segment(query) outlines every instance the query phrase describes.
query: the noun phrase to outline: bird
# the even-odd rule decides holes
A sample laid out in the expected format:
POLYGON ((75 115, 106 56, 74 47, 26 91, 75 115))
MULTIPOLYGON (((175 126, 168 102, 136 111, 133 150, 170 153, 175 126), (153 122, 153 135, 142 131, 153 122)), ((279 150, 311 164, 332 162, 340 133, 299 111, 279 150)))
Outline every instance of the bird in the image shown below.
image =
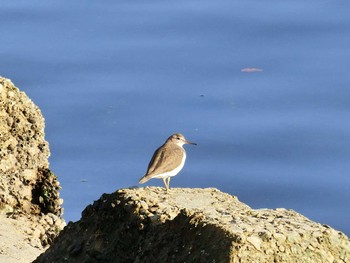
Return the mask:
POLYGON ((161 178, 165 185, 166 191, 170 190, 170 179, 179 173, 183 167, 185 163, 186 157, 186 153, 183 147, 184 144, 188 144, 197 145, 197 144, 193 142, 187 141, 183 135, 179 133, 175 133, 168 138, 163 145, 158 148, 154 153, 149 163, 148 168, 146 173, 139 181, 140 184, 142 184, 153 178, 161 178))

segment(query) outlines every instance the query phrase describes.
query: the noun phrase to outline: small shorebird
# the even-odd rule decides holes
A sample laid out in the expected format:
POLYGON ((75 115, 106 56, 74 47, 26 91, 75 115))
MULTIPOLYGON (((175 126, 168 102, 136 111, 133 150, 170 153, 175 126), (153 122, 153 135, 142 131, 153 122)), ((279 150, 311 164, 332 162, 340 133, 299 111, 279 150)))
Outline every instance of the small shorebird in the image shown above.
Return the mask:
POLYGON ((182 134, 177 133, 170 136, 163 145, 158 148, 155 152, 150 162, 146 173, 139 181, 140 184, 142 184, 153 178, 162 178, 165 185, 167 191, 169 190, 170 180, 171 177, 177 175, 183 167, 185 162, 186 157, 186 153, 183 147, 184 144, 191 144, 196 145, 196 143, 190 142, 186 140, 182 134))

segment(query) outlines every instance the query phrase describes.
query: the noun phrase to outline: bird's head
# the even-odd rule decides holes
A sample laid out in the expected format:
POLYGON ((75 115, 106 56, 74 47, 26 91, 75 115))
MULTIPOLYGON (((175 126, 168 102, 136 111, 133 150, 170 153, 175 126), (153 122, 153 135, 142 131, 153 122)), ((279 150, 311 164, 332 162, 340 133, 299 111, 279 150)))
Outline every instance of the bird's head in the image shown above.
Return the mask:
POLYGON ((169 137, 167 141, 170 141, 180 146, 184 146, 182 145, 187 144, 197 145, 197 144, 193 142, 187 141, 183 135, 179 133, 176 133, 174 134, 169 137))

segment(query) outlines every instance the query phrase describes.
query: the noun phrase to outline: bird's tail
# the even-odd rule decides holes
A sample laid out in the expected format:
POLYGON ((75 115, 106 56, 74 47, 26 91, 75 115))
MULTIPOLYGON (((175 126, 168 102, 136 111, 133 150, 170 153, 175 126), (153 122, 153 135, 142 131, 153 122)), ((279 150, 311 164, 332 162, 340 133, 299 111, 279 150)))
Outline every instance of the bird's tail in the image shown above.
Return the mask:
POLYGON ((145 175, 139 180, 140 185, 141 184, 142 184, 148 181, 150 178, 145 175))

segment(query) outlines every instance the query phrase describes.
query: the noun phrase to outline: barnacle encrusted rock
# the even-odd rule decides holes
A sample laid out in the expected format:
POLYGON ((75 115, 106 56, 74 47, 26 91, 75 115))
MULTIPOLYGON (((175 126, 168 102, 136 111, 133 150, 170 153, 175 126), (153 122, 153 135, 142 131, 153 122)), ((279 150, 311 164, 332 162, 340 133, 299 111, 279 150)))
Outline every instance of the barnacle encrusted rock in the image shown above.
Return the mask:
MULTIPOLYGON (((50 154, 48 142, 44 139, 44 119, 38 107, 8 79, 0 77, 0 224, 6 224, 3 222, 22 222, 17 225, 16 229, 26 236, 27 242, 30 245, 39 248, 43 248, 52 242, 53 239, 63 227, 66 224, 62 218, 63 211, 61 205, 63 201, 59 197, 59 191, 60 187, 56 176, 50 171, 49 166, 48 158, 50 154), (5 218, 11 218, 16 220, 5 220, 5 218)), ((8 252, 0 252, 0 256, 8 252)), ((0 232, 0 236, 4 234, 0 232)), ((11 249, 15 254, 15 250, 11 249)))
POLYGON ((98 200, 84 210, 80 221, 68 224, 48 250, 34 262, 176 262, 260 262, 314 262, 350 262, 350 243, 348 238, 342 233, 327 226, 316 223, 291 210, 281 209, 261 209, 255 210, 240 202, 236 197, 223 193, 216 189, 194 189, 172 188, 168 193, 162 188, 148 188, 121 189, 112 194, 105 194, 98 200))

